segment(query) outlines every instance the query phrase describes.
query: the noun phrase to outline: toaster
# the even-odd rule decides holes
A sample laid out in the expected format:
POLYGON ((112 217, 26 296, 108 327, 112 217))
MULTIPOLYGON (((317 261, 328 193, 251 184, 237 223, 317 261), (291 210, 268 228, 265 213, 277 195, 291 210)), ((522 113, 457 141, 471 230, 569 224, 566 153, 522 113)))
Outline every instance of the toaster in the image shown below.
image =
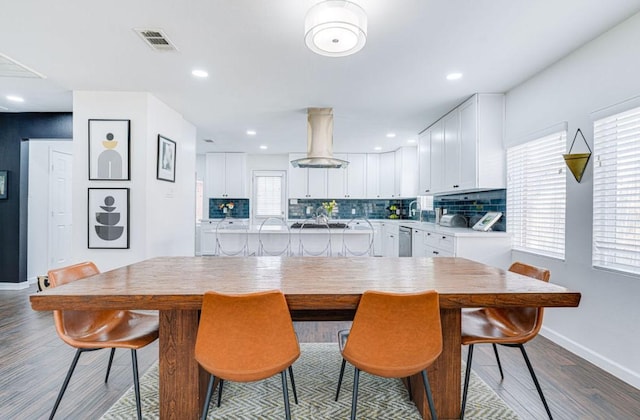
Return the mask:
POLYGON ((447 214, 441 216, 440 221, 440 225, 444 227, 468 227, 467 220, 463 215, 457 214, 447 214))

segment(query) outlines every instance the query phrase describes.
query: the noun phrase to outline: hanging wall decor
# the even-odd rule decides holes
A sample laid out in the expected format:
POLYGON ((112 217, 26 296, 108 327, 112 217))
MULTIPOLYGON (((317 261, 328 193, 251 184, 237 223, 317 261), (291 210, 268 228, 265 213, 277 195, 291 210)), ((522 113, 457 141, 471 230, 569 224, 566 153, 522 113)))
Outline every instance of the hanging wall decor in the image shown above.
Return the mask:
POLYGON ((129 249, 129 188, 88 188, 88 248, 93 249, 129 249))
POLYGON ((8 197, 8 171, 4 170, 0 170, 0 199, 7 199, 8 197))
POLYGON ((564 154, 563 157, 567 166, 571 172, 574 176, 577 182, 580 183, 585 170, 590 158, 591 154, 591 150, 585 138, 580 129, 578 129, 575 135, 573 140, 568 154, 564 154), (587 153, 571 153, 576 139, 579 133, 590 152, 587 153))
POLYGON ((123 120, 89 119, 89 180, 130 180, 130 120, 123 120))
POLYGON ((158 135, 157 171, 157 179, 171 182, 175 182, 176 148, 176 142, 173 141, 161 135, 158 135))

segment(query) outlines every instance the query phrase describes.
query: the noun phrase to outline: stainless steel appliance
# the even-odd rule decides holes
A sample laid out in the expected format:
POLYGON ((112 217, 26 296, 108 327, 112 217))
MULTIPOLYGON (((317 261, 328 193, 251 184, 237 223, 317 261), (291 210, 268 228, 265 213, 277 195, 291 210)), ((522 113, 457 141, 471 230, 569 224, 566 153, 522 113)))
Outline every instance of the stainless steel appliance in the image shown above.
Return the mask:
POLYGON ((412 229, 404 226, 399 226, 399 257, 412 257, 412 229))
POLYGON ((458 214, 446 214, 441 217, 440 221, 440 225, 446 227, 468 227, 466 218, 462 215, 458 214))

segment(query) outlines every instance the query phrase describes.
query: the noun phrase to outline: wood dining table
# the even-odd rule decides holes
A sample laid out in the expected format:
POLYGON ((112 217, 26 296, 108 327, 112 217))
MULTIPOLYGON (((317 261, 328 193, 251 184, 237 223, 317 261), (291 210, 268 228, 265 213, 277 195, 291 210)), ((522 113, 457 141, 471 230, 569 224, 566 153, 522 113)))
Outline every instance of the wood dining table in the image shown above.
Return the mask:
MULTIPOLYGON (((32 308, 39 311, 121 309, 159 311, 159 394, 161 419, 195 419, 199 417, 204 399, 208 375, 194 359, 194 350, 203 295, 206 291, 237 294, 276 289, 284 293, 294 321, 321 321, 352 320, 363 291, 374 290, 407 293, 434 289, 439 293, 444 351, 428 371, 438 416, 443 419, 459 418, 461 399, 461 309, 471 307, 578 307, 581 293, 463 258, 325 257, 160 257, 139 262, 29 296, 32 308)), ((418 375, 412 382, 413 399, 424 418, 429 418, 429 411, 421 381, 418 375)))

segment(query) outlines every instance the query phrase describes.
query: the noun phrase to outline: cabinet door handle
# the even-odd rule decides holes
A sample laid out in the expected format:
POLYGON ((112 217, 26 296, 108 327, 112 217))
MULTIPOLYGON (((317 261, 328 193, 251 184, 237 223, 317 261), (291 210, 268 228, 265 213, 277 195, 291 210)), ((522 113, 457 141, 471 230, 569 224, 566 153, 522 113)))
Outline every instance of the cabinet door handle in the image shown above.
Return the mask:
POLYGON ((435 255, 439 255, 439 252, 437 251, 433 251, 434 256, 435 255))
POLYGON ((442 236, 442 239, 447 239, 447 237, 446 236, 442 236))
POLYGON ((453 188, 459 188, 459 185, 453 185, 453 188))

